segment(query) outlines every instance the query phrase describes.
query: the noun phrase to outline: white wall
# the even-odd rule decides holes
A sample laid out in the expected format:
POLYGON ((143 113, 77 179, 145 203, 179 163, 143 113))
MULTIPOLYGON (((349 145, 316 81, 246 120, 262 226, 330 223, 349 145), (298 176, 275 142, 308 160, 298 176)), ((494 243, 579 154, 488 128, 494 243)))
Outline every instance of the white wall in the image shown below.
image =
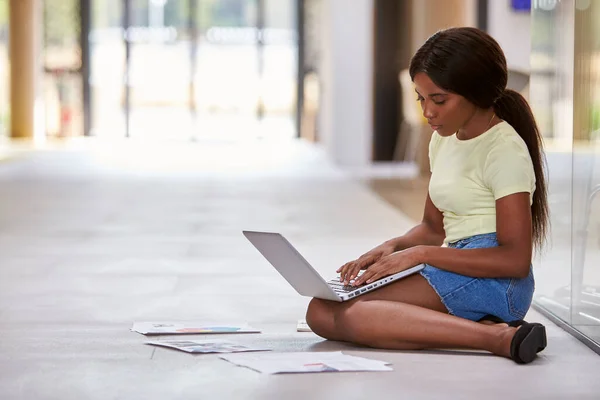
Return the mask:
MULTIPOLYGON (((374 0, 323 0, 321 20, 322 38, 319 72, 320 84, 319 139, 334 162, 342 167, 361 168, 371 165, 373 132, 373 14, 374 0)), ((491 35, 496 38, 505 51, 509 68, 529 71, 530 43, 530 13, 514 13, 510 8, 510 0, 489 0, 488 11, 488 29, 491 35)), ((437 30, 450 26, 475 26, 476 0, 413 0, 411 39, 416 50, 426 38, 437 30)))
POLYGON ((528 72, 530 69, 530 59, 531 39, 530 28, 531 14, 527 12, 514 12, 511 8, 511 0, 488 0, 488 33, 495 38, 503 49, 507 59, 508 68, 516 70, 528 72))
POLYGON ((319 126, 320 138, 328 154, 336 164, 346 167, 360 168, 371 164, 373 128, 372 122, 373 78, 373 0, 325 0, 322 13, 323 41, 319 74, 321 81, 321 104, 319 126))

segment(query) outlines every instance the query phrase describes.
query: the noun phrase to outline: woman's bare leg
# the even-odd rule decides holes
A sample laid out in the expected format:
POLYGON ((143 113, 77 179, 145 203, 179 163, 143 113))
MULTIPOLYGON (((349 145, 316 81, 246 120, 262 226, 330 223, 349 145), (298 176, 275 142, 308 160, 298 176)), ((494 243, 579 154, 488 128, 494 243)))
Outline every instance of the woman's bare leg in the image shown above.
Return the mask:
POLYGON ((344 340, 372 347, 392 349, 443 348, 465 348, 486 350, 498 355, 510 357, 510 343, 517 329, 504 324, 488 325, 479 323, 410 304, 383 300, 373 300, 371 301, 359 302, 341 312, 337 317, 336 326, 338 335, 344 340))
POLYGON ((319 299, 313 299, 310 303, 307 312, 306 319, 308 324, 315 333, 322 337, 332 340, 344 340, 340 335, 336 326, 341 312, 356 303, 374 300, 386 300, 411 304, 430 309, 446 313, 448 312, 444 305, 437 294, 425 279, 419 274, 415 274, 366 294, 362 295, 355 299, 348 301, 342 303, 319 299))
POLYGON ((307 313, 307 322, 316 334, 327 339, 352 342, 373 347, 395 349, 454 348, 467 348, 487 350, 499 355, 510 356, 510 341, 517 330, 504 324, 485 325, 449 315, 439 297, 424 278, 418 274, 407 278, 359 297, 355 300, 340 303, 316 299, 311 300, 307 313))

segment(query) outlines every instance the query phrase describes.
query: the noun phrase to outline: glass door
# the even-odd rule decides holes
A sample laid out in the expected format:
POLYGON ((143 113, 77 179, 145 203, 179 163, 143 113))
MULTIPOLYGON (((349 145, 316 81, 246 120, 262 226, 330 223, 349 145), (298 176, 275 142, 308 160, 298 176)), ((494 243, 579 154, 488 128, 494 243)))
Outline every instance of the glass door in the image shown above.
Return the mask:
POLYGON ((262 37, 264 45, 262 65, 259 75, 260 86, 259 91, 260 100, 264 106, 264 117, 262 128, 266 135, 281 135, 292 136, 296 135, 295 125, 298 81, 298 38, 296 25, 298 8, 295 0, 264 0, 264 28, 262 37))
POLYGON ((191 0, 131 0, 130 13, 130 24, 126 35, 130 48, 128 73, 129 93, 129 133, 131 137, 149 139, 188 139, 193 131, 193 115, 190 108, 191 99, 190 90, 192 79, 192 31, 190 10, 191 0))
POLYGON ((88 35, 90 58, 90 72, 89 81, 90 89, 91 135, 102 138, 121 138, 125 136, 127 131, 127 109, 125 77, 126 67, 126 48, 124 38, 124 0, 94 0, 91 9, 90 31, 88 35))
POLYGON ((545 139, 549 173, 549 199, 552 235, 536 271, 536 304, 549 315, 571 326, 589 339, 586 343, 596 343, 596 350, 600 352, 600 239, 600 134, 600 29, 597 22, 600 17, 600 2, 580 1, 561 2, 553 1, 533 2, 532 15, 532 71, 530 93, 531 103, 545 139))
POLYGON ((271 134, 282 137, 295 135, 297 67, 296 0, 93 0, 90 35, 92 134, 98 136, 129 136, 134 138, 187 140, 204 136, 243 137, 271 134))
POLYGON ((548 200, 550 209, 551 233, 546 250, 542 259, 536 262, 536 302, 565 321, 570 322, 571 304, 571 269, 572 247, 571 240, 573 220, 571 215, 573 194, 572 183, 573 171, 572 147, 573 135, 572 122, 573 80, 573 2, 554 3, 536 2, 532 6, 531 33, 532 40, 531 59, 530 102, 538 123, 539 128, 544 137, 548 169, 548 200))
POLYGON ((83 89, 82 68, 81 29, 81 2, 77 0, 45 0, 43 4, 43 52, 44 78, 43 87, 45 110, 46 135, 50 137, 72 137, 84 135, 83 89))
POLYGON ((248 129, 253 129, 258 117, 259 87, 258 53, 259 49, 257 45, 258 33, 257 27, 260 2, 256 0, 223 0, 221 1, 200 1, 197 16, 199 29, 197 61, 194 72, 195 88, 193 95, 198 115, 198 134, 220 137, 249 134, 248 129))
POLYGON ((230 137, 235 136, 248 137, 272 134, 280 137, 295 136, 297 68, 296 0, 94 0, 90 36, 91 67, 90 82, 92 96, 93 134, 97 136, 129 136, 137 138, 187 140, 204 136, 230 137))
POLYGON ((573 226, 572 247, 573 261, 571 275, 572 298, 571 321, 573 326, 596 342, 600 347, 600 264, 600 202, 600 127, 600 30, 597 22, 600 17, 600 2, 576 1, 574 12, 575 31, 574 36, 573 131, 573 208, 572 212, 573 226))

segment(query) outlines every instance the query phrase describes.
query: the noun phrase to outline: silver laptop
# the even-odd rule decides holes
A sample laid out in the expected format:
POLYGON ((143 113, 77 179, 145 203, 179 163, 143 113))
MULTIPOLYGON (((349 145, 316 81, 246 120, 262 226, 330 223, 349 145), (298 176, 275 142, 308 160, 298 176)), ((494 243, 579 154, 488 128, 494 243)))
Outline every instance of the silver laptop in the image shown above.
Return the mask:
POLYGON ((420 271, 425 266, 422 264, 396 274, 388 276, 367 285, 356 287, 349 285, 345 286, 337 279, 326 281, 287 240, 280 233, 243 231, 244 235, 273 266, 296 290, 300 294, 304 296, 313 297, 340 302, 352 299, 363 294, 420 271))

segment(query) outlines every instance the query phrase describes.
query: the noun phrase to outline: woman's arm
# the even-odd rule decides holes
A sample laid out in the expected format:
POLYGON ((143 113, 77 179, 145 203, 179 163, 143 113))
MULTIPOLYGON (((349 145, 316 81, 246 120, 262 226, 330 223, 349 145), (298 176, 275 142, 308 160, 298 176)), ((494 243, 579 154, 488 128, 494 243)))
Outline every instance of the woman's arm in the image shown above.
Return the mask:
POLYGON ((420 246, 414 249, 414 256, 418 263, 426 263, 451 272, 474 277, 511 278, 522 278, 528 276, 532 255, 532 220, 529 193, 516 193, 496 200, 496 232, 499 246, 494 248, 472 249, 464 249, 444 248, 437 246, 420 246))
POLYGON ((386 258, 398 251, 417 246, 422 245, 440 246, 443 242, 445 235, 443 228, 443 219, 442 214, 433 204, 428 195, 426 202, 423 219, 421 223, 410 230, 404 235, 387 241, 364 254, 356 260, 348 262, 337 270, 340 275, 340 279, 346 284, 357 277, 360 270, 368 269, 373 265, 381 260, 386 258))
POLYGON ((445 237, 445 232, 443 226, 443 214, 435 207, 428 194, 426 201, 422 222, 414 227, 405 234, 399 237, 392 239, 388 242, 394 245, 395 251, 399 251, 420 245, 441 246, 445 237))
POLYGON ((407 269, 422 263, 429 264, 441 269, 471 277, 492 278, 523 278, 528 275, 532 256, 532 229, 529 193, 519 193, 506 196, 496 201, 496 233, 499 246, 490 248, 472 249, 460 249, 440 247, 436 245, 418 245, 392 254, 379 260, 354 281, 353 285, 358 286, 407 269))

